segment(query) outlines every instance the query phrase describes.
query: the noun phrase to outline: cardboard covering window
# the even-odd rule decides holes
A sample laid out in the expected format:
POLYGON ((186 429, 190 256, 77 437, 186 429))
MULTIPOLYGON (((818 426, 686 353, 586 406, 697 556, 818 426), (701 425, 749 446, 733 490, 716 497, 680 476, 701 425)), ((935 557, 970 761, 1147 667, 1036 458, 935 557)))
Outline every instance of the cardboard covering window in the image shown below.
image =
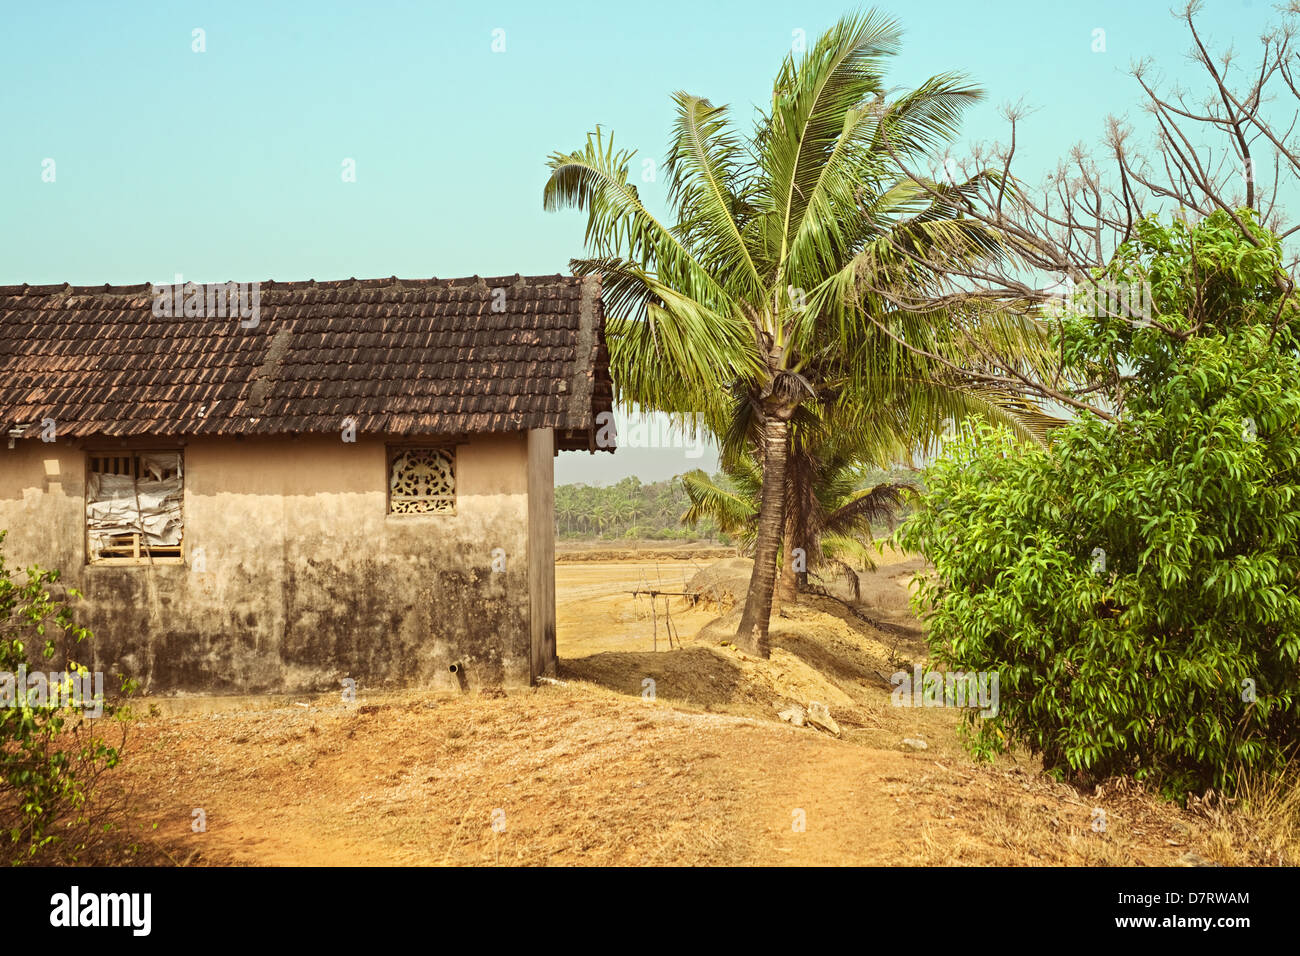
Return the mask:
POLYGON ((159 557, 179 557, 183 530, 183 457, 180 451, 151 451, 138 453, 92 455, 87 484, 86 512, 89 554, 92 561, 114 558, 146 561, 159 557))

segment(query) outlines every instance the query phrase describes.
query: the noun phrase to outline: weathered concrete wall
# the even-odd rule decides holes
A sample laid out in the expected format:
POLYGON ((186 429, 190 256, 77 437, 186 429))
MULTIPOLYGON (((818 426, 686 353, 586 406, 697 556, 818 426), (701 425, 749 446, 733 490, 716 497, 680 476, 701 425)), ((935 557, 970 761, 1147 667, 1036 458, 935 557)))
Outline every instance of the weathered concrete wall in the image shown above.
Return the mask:
POLYGON ((527 435, 480 437, 457 448, 457 512, 453 515, 387 515, 387 453, 383 441, 199 439, 185 443, 184 564, 123 567, 87 566, 84 539, 85 448, 23 440, 14 451, 0 448, 0 528, 10 531, 3 548, 11 566, 34 563, 63 570, 63 582, 84 591, 78 618, 94 630, 94 669, 139 677, 146 692, 262 693, 341 689, 342 678, 353 677, 359 686, 457 687, 448 663, 462 661, 471 687, 530 681, 532 624, 529 590, 529 459, 527 435), (505 571, 493 572, 493 548, 505 550, 505 571))
POLYGON ((556 610, 555 589, 554 500, 554 468, 555 438, 553 429, 536 429, 529 432, 527 448, 528 458, 527 467, 529 514, 529 553, 528 558, 531 617, 532 677, 554 675, 557 661, 555 625, 556 610))

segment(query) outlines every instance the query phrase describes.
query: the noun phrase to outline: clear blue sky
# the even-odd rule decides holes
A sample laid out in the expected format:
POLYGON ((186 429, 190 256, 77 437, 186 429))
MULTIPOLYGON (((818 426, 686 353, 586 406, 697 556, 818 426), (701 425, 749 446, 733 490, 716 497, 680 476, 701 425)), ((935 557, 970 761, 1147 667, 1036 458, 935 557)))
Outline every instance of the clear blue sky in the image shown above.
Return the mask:
MULTIPOLYGON (((798 28, 812 40, 852 5, 843 2, 477 3, 54 3, 7 4, 0 44, 0 100, 6 128, 0 152, 0 284, 170 281, 177 272, 194 281, 567 272, 568 259, 581 252, 581 215, 542 213, 540 198, 550 151, 576 148, 598 122, 644 157, 661 157, 674 110, 668 96, 679 87, 731 105, 744 124, 770 93, 770 83, 798 28), (505 52, 493 53, 493 30, 504 30, 505 52), (355 161, 355 182, 343 182, 343 162, 355 161), (194 29, 202 29, 206 52, 194 53, 194 29), (46 159, 54 159, 54 182, 41 179, 46 159)), ((1001 136, 997 105, 1022 98, 1038 109, 1024 128, 1025 156, 1045 171, 1076 142, 1097 143, 1108 112, 1139 117, 1138 89, 1126 72, 1134 58, 1150 55, 1169 78, 1196 77, 1186 57, 1189 39, 1158 0, 1054 4, 1033 0, 876 4, 902 22, 906 38, 890 80, 902 87, 944 70, 963 70, 988 91, 988 103, 968 114, 967 133, 977 140, 1001 136), (1105 30, 1105 53, 1093 52, 1095 29, 1105 30)), ((561 455, 556 479, 605 482, 633 472, 650 481, 710 462, 675 450, 624 450, 613 456, 561 455)), ((1272 10, 1263 0, 1210 0, 1201 19, 1207 35, 1249 53, 1272 10)), ((652 200, 663 182, 642 187, 652 200)))

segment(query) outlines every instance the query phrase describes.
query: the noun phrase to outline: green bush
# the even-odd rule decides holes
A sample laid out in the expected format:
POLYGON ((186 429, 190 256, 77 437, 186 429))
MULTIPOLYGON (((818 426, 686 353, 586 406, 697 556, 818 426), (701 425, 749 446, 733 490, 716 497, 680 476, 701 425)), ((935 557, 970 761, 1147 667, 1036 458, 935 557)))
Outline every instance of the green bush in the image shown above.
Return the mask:
MULTIPOLYGON (((74 623, 71 606, 55 597, 59 572, 31 567, 16 581, 0 550, 0 689, 0 798, 0 857, 16 864, 27 861, 76 861, 81 853, 111 825, 92 809, 90 798, 100 772, 117 764, 120 749, 108 746, 87 716, 88 708, 68 704, 71 682, 46 682, 59 696, 18 685, 20 676, 30 668, 28 647, 40 647, 42 658, 52 663, 57 649, 55 635, 66 634, 79 643, 92 635, 74 623)), ((87 669, 71 660, 49 670, 87 676, 87 669)), ((109 703, 98 705, 100 719, 126 716, 109 703)), ((68 589, 69 597, 80 598, 78 591, 68 589)), ((0 545, 6 533, 0 530, 0 545)))
POLYGON ((926 473, 927 491, 898 535, 903 546, 923 552, 936 568, 918 594, 934 659, 954 669, 999 671, 1001 700, 996 718, 971 717, 970 747, 986 756, 1019 743, 1042 755, 1046 768, 1084 783, 1124 773, 1155 781, 1170 795, 1233 786, 1245 769, 1270 772, 1281 766, 1300 740, 1300 590, 1300 324, 1295 297, 1280 290, 1280 242, 1247 219, 1258 244, 1248 242, 1226 214, 1216 213, 1194 227, 1143 222, 1107 271, 1111 281, 1149 284, 1153 325, 1114 315, 1073 314, 1062 322, 1058 345, 1073 369, 1115 368, 1129 375, 1115 421, 1088 414, 1057 431, 1047 448, 1019 443, 987 426, 954 442, 926 473))

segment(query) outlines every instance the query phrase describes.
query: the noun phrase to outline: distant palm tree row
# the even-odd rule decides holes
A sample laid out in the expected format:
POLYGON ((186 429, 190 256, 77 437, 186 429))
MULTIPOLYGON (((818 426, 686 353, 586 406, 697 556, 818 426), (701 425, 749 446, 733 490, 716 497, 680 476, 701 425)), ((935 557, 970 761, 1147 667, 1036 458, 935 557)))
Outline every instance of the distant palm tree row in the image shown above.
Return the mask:
MULTIPOLYGON (((555 487, 556 536, 568 539, 710 540, 739 546, 745 554, 753 551, 758 489, 761 475, 757 464, 750 462, 751 475, 732 476, 720 471, 710 476, 699 470, 664 481, 645 483, 633 476, 606 487, 575 483, 555 487), (728 513, 725 502, 734 503, 744 514, 738 518, 728 513)), ((813 493, 826 496, 828 507, 815 509, 807 529, 800 527, 800 536, 810 555, 812 568, 834 559, 853 557, 858 565, 864 564, 860 546, 871 538, 871 526, 883 527, 899 513, 896 501, 889 497, 886 511, 848 506, 869 495, 872 490, 919 484, 918 476, 907 470, 882 471, 850 466, 838 460, 831 465, 832 480, 817 483, 813 493)))
POLYGON ((602 487, 580 484, 558 485, 555 490, 556 534, 562 538, 640 538, 644 539, 725 540, 712 520, 700 521, 693 530, 683 526, 682 517, 691 504, 686 492, 676 479, 643 484, 637 477, 628 477, 613 485, 602 487))

